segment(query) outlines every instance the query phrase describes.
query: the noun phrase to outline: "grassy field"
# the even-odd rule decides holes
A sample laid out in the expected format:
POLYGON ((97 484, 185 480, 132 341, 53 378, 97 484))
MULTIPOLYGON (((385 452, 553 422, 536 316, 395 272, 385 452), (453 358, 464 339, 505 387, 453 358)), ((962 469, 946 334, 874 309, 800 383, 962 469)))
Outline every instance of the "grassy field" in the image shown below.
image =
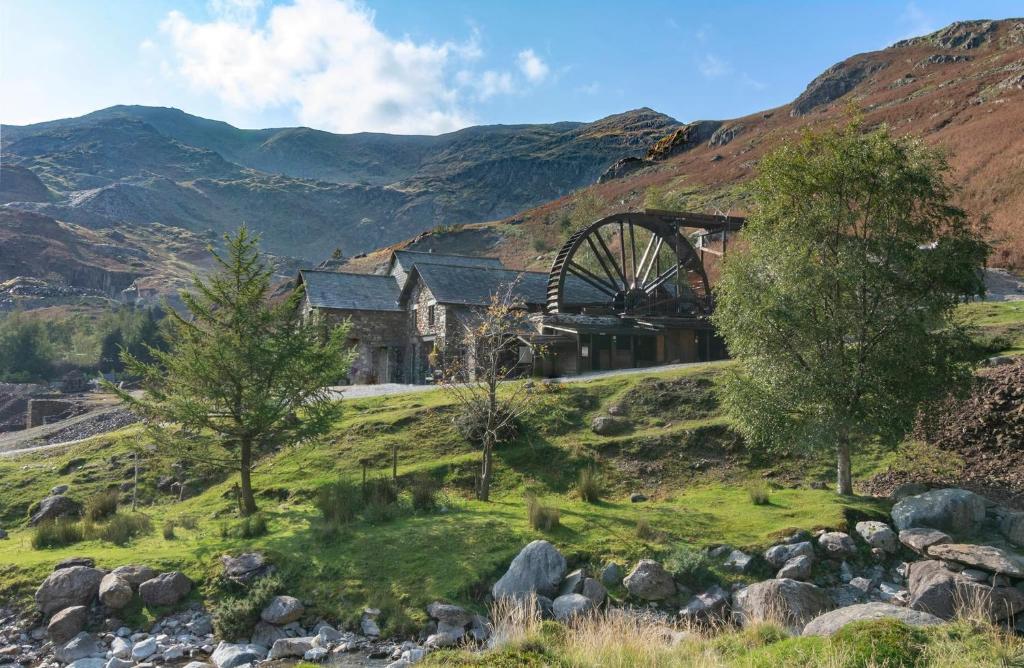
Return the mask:
POLYGON ((982 334, 993 339, 998 337, 997 346, 1006 354, 1024 354, 1024 301, 994 301, 992 302, 975 302, 963 305, 959 309, 959 313, 980 330, 982 334))
MULTIPOLYGON (((145 451, 146 435, 137 425, 96 439, 73 449, 0 460, 0 523, 11 530, 10 540, 0 541, 0 590, 23 602, 56 561, 72 555, 90 555, 106 568, 133 561, 183 570, 200 583, 217 570, 217 556, 255 548, 265 551, 280 568, 289 592, 316 602, 322 615, 346 621, 366 604, 383 605, 394 629, 411 628, 423 620, 423 605, 439 598, 479 607, 483 594, 525 543, 541 536, 555 543, 574 564, 598 564, 661 555, 681 543, 699 546, 724 542, 753 550, 792 528, 844 527, 847 517, 884 513, 886 504, 868 499, 844 498, 808 484, 831 476, 831 462, 802 456, 769 459, 747 452, 718 411, 712 385, 721 365, 697 365, 686 370, 619 377, 540 389, 537 409, 516 440, 500 448, 492 503, 473 501, 472 487, 479 454, 456 433, 450 399, 441 391, 347 402, 344 417, 323 442, 284 449, 261 463, 253 478, 261 510, 270 527, 266 536, 240 538, 230 476, 212 484, 198 496, 179 502, 155 491, 156 480, 174 465, 145 451), (29 506, 58 484, 70 484, 69 496, 84 501, 110 485, 132 478, 132 449, 143 450, 142 512, 152 519, 153 530, 122 546, 94 540, 54 549, 33 549, 25 518, 29 506), (441 486, 441 508, 430 511, 405 510, 390 518, 364 516, 326 537, 313 502, 318 488, 338 480, 361 481, 365 461, 371 478, 390 475, 391 451, 398 445, 400 481, 427 475, 441 486), (588 427, 590 420, 615 403, 627 408, 631 429, 615 437, 594 435, 588 427), (561 525, 545 533, 529 528, 525 510, 526 491, 560 511, 561 525), (581 469, 597 469, 605 491, 601 502, 585 504, 573 491, 581 469), (753 505, 746 489, 751 480, 771 481, 770 504, 753 505), (630 492, 647 493, 649 502, 629 503, 630 492), (174 522, 174 539, 163 537, 162 526, 174 522)), ((872 451, 856 460, 861 476, 885 465, 884 453, 872 451)))

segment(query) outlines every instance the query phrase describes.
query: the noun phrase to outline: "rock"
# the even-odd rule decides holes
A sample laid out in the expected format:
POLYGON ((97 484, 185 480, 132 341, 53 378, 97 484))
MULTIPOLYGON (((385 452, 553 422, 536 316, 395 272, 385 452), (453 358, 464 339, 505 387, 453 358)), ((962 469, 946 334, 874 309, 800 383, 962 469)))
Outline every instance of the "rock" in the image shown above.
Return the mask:
POLYGON ((55 496, 64 495, 70 488, 68 484, 61 484, 53 487, 50 491, 50 496, 55 496))
POLYGON ((874 583, 869 579, 862 577, 853 577, 850 582, 850 586, 854 587, 867 594, 874 588, 874 583))
POLYGON ((808 555, 799 555, 787 561, 777 573, 776 578, 781 579, 785 578, 804 581, 810 577, 813 565, 813 561, 808 555))
POLYGON ((739 550, 733 550, 723 564, 723 568, 738 573, 745 573, 750 567, 753 560, 751 556, 739 550))
POLYGON ((566 575, 560 586, 558 592, 560 596, 572 593, 581 593, 582 588, 586 575, 582 569, 578 569, 566 575))
POLYGON ((628 422, 620 418, 612 416, 596 416, 591 423, 591 430, 598 435, 612 435, 621 433, 628 428, 628 422))
POLYGON ((53 571, 57 571, 65 568, 69 568, 73 566, 83 566, 91 568, 95 568, 95 561, 93 558, 84 556, 74 556, 63 559, 54 566, 53 571))
POLYGON ((131 651, 131 658, 137 661, 145 660, 157 652, 157 642, 155 636, 136 642, 131 651))
POLYGON ((221 641, 212 654, 211 658, 218 668, 237 668, 242 665, 264 660, 267 655, 267 648, 257 645, 228 643, 221 641))
POLYGON ((553 601, 549 598, 544 596, 536 595, 536 609, 540 612, 542 619, 553 619, 553 601))
POLYGON ((928 548, 928 556, 946 561, 952 561, 966 566, 973 567, 992 573, 1005 575, 1014 578, 1024 578, 1024 556, 1018 555, 999 548, 985 545, 959 544, 946 543, 932 546, 928 548))
POLYGON ((411 648, 404 651, 401 656, 401 659, 408 661, 411 665, 417 663, 423 660, 426 656, 426 651, 421 648, 411 648))
POLYGON ((434 648, 443 648, 455 646, 459 639, 454 637, 449 633, 434 633, 426 639, 425 645, 434 648))
POLYGON ((29 524, 35 526, 44 521, 68 517, 80 517, 82 510, 82 506, 79 502, 62 495, 54 495, 41 500, 31 511, 29 524))
POLYGON ((624 574, 622 567, 616 563, 607 563, 602 569, 600 575, 601 582, 607 587, 616 587, 621 585, 624 574))
POLYGON ((276 626, 266 623, 261 620, 254 626, 252 635, 250 639, 251 644, 258 645, 264 647, 272 647, 278 639, 289 637, 286 631, 276 626))
POLYGON ((296 598, 289 596, 275 596, 267 606, 261 611, 261 619, 268 623, 278 625, 285 625, 298 620, 304 614, 305 610, 304 605, 296 598))
POLYGON ((908 497, 920 495, 928 492, 930 488, 926 484, 911 482, 909 483, 903 483, 897 486, 890 495, 891 499, 898 501, 908 497))
MULTIPOLYGON (((485 643, 490 639, 492 626, 486 618, 479 615, 474 615, 470 627, 469 634, 472 639, 479 643, 485 643)), ((421 657, 414 660, 414 662, 420 660, 421 657)))
POLYGON ((684 620, 697 621, 703 622, 724 617, 728 604, 728 595, 720 586, 716 585, 703 592, 692 597, 680 611, 680 615, 684 620))
POLYGON ((807 556, 813 561, 815 555, 813 545, 808 541, 795 542, 797 543, 775 545, 767 550, 764 554, 764 558, 770 564, 776 568, 781 568, 788 562, 798 556, 807 556))
POLYGON ((1024 512, 1008 512, 1003 514, 1000 520, 999 525, 1000 532, 1012 543, 1018 546, 1024 547, 1024 512))
POLYGON ((968 568, 961 571, 961 575, 971 581, 981 583, 986 583, 990 580, 990 574, 982 570, 968 568))
POLYGON ((134 594, 132 587, 129 582, 117 575, 111 573, 104 576, 101 581, 99 587, 99 599, 104 605, 113 610, 118 610, 124 607, 130 603, 134 594))
POLYGON ((855 527, 856 531, 870 547, 879 549, 887 553, 895 553, 899 548, 899 541, 896 534, 889 525, 878 521, 863 521, 857 523, 855 527))
POLYGON ((511 563, 507 571, 492 588, 492 595, 496 600, 506 597, 520 597, 532 592, 549 597, 555 594, 566 570, 566 561, 559 551, 550 543, 544 540, 535 540, 524 547, 511 563))
POLYGON ((986 502, 983 497, 963 489, 950 488, 930 491, 916 496, 906 497, 893 506, 891 513, 895 526, 900 530, 924 527, 959 533, 969 533, 978 529, 985 520, 986 502))
POLYGON ((640 561, 622 582, 631 596, 645 600, 653 601, 662 600, 671 596, 675 593, 676 589, 672 576, 656 561, 645 559, 640 561))
POLYGON ((866 594, 863 590, 851 584, 848 583, 828 588, 826 592, 836 607, 845 607, 861 603, 866 601, 866 594))
POLYGON ((304 661, 316 663, 324 661, 328 655, 328 650, 320 647, 313 647, 306 651, 303 657, 304 661))
POLYGON ((132 643, 124 638, 117 636, 111 642, 110 652, 113 657, 121 659, 129 659, 131 655, 132 643))
POLYGON ((73 606, 61 610, 54 615, 47 626, 47 634, 55 645, 66 643, 77 635, 84 629, 87 619, 87 606, 73 606))
POLYGON ((899 541, 904 545, 922 555, 927 557, 927 551, 931 546, 946 543, 953 542, 949 535, 937 530, 925 528, 912 528, 900 531, 898 535, 899 541))
POLYGON ((104 647, 91 634, 84 632, 80 632, 65 644, 56 647, 54 655, 58 660, 64 663, 71 663, 77 660, 90 657, 102 657, 105 653, 104 647))
POLYGON ((96 657, 81 658, 67 665, 67 668, 104 668, 107 662, 107 659, 96 657))
POLYGON ((819 537, 818 542, 821 547, 829 557, 837 559, 843 559, 856 555, 856 546, 853 540, 848 534, 841 532, 826 532, 819 537))
POLYGON ((433 619, 458 627, 464 627, 472 621, 472 615, 461 607, 455 605, 438 602, 433 602, 427 606, 426 610, 429 616, 433 619))
POLYGON ((735 549, 730 545, 726 544, 723 544, 708 548, 707 553, 708 557, 717 560, 724 559, 735 549))
POLYGON ((599 607, 604 603, 607 597, 607 590, 600 582, 592 578, 586 578, 584 581, 581 594, 594 602, 594 605, 599 607))
POLYGON ((133 661, 115 656, 113 656, 104 664, 104 668, 131 668, 135 665, 133 661))
POLYGON ((895 619, 911 626, 929 626, 943 623, 942 619, 928 613, 896 606, 886 603, 870 602, 837 609, 826 613, 815 618, 804 627, 802 635, 807 636, 829 636, 850 623, 861 621, 884 619, 895 619))
POLYGON ((781 624, 795 633, 803 629, 806 623, 832 608, 833 604, 827 593, 815 585, 788 579, 773 579, 753 584, 735 593, 733 597, 733 615, 743 627, 766 620, 781 624))
POLYGON ((7 531, 1 528, 0 529, 0 540, 4 540, 9 538, 7 531))
POLYGON ((360 627, 363 635, 373 638, 379 637, 381 633, 380 629, 375 620, 371 617, 364 614, 360 622, 360 627))
POLYGON ((271 648, 267 658, 271 660, 284 658, 303 657, 308 651, 314 647, 314 637, 299 637, 297 638, 283 638, 276 640, 271 648))
POLYGON ((191 592, 191 582, 183 573, 176 571, 161 574, 139 585, 139 594, 143 602, 148 606, 169 606, 177 603, 191 592))
POLYGON ((951 619, 961 612, 976 614, 981 612, 994 622, 1014 615, 1024 609, 1024 591, 1010 587, 993 587, 973 582, 947 569, 939 561, 920 561, 911 565, 909 578, 910 606, 917 610, 923 610, 943 619, 951 619))
POLYGON ((573 593, 560 596, 554 599, 552 607, 554 616, 556 620, 564 622, 569 620, 577 616, 583 615, 594 609, 594 602, 581 594, 573 593))
POLYGON ((631 503, 639 503, 644 502, 648 500, 647 496, 641 493, 632 493, 630 496, 631 503))
POLYGON ((314 640, 314 645, 321 647, 327 647, 332 645, 341 641, 344 636, 341 632, 322 622, 316 630, 316 636, 314 640))
POLYGON ((247 584, 272 572, 273 567, 260 552, 243 553, 236 557, 225 555, 220 558, 223 566, 223 576, 228 579, 243 584, 247 584))
POLYGON ((196 661, 192 661, 185 665, 184 668, 212 668, 211 664, 204 662, 196 661))
POLYGON ((172 662, 177 661, 184 657, 187 648, 181 644, 175 644, 163 650, 161 654, 162 659, 166 662, 172 662))
POLYGON ((136 588, 144 582, 157 576, 157 572, 149 566, 143 565, 123 565, 114 569, 111 574, 119 577, 128 583, 133 589, 136 588))
POLYGON ((59 610, 70 607, 83 605, 88 606, 97 594, 98 588, 103 576, 103 572, 94 568, 83 566, 73 566, 52 572, 43 582, 35 593, 35 602, 44 615, 49 615, 59 610))

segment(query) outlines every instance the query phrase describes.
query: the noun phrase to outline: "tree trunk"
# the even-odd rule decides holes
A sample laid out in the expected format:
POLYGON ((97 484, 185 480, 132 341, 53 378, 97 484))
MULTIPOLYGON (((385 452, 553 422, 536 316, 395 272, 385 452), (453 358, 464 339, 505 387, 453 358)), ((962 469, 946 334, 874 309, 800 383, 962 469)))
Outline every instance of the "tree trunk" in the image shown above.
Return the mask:
POLYGON ((485 502, 489 501, 489 488, 491 480, 492 470, 493 439, 489 434, 485 436, 483 448, 482 466, 478 494, 478 499, 485 502))
POLYGON ((132 512, 136 512, 137 506, 138 479, 139 477, 139 455, 137 450, 134 454, 134 475, 132 493, 132 501, 131 508, 132 512))
POLYGON ((853 495, 849 437, 845 434, 840 436, 837 447, 837 492, 842 495, 853 495))
POLYGON ((257 508, 251 484, 252 454, 251 442, 243 440, 240 446, 241 461, 240 466, 240 490, 241 514, 244 516, 250 516, 256 512, 257 508))

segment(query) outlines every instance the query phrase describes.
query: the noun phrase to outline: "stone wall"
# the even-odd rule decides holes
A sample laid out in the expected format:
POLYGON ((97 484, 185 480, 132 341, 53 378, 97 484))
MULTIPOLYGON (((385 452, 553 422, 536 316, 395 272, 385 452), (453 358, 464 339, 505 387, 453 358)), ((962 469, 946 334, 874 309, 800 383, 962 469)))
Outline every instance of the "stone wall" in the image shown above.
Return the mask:
POLYGON ((52 418, 70 412, 74 406, 73 402, 64 400, 50 399, 33 399, 28 401, 27 414, 27 427, 30 428, 45 424, 52 418))

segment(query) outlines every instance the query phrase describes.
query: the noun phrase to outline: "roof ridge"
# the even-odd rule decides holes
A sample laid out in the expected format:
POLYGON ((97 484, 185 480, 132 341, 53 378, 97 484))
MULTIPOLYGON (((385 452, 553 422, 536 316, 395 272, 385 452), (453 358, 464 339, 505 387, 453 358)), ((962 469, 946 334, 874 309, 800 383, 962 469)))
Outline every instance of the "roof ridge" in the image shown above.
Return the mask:
POLYGON ((502 261, 496 256, 478 256, 456 253, 438 253, 431 251, 423 251, 404 249, 399 249, 392 252, 396 253, 410 253, 423 255, 440 256, 461 257, 471 259, 481 259, 502 261))

